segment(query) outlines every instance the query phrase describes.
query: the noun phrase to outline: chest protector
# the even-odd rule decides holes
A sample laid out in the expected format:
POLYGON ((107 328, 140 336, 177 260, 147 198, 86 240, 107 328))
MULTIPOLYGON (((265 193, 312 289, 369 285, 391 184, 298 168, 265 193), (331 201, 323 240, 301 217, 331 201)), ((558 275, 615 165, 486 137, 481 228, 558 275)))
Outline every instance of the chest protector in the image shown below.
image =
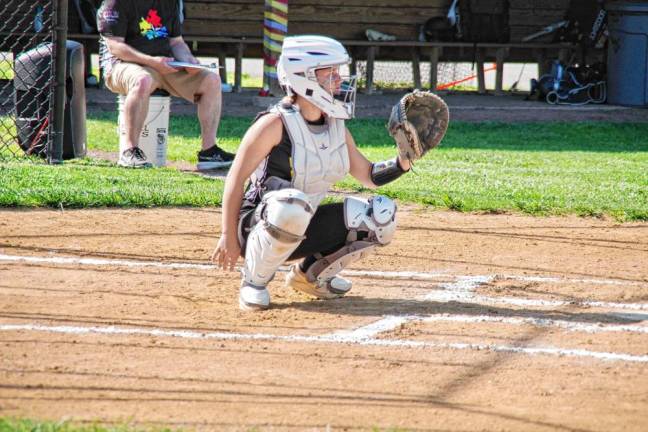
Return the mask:
POLYGON ((316 208, 334 183, 344 178, 349 171, 350 164, 346 139, 344 120, 326 117, 326 123, 321 126, 308 125, 302 116, 297 106, 284 107, 279 104, 271 110, 280 113, 285 128, 290 138, 292 145, 291 167, 292 171, 292 187, 301 191, 306 194, 312 207, 316 208))

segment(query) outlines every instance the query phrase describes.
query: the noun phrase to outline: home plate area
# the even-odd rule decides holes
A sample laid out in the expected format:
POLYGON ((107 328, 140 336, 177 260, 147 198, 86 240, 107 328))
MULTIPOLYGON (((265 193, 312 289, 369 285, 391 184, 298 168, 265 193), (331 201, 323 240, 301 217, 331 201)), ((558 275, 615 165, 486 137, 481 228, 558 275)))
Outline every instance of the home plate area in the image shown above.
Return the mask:
POLYGON ((5 212, 0 228, 0 415, 207 430, 476 430, 646 430, 648 421, 648 283, 643 264, 648 244, 645 225, 563 218, 540 219, 506 215, 462 215, 438 212, 422 217, 419 211, 405 212, 396 242, 343 272, 355 285, 347 297, 328 301, 311 300, 282 286, 287 268, 282 268, 270 285, 272 309, 254 314, 237 309, 238 273, 219 271, 205 259, 215 243, 215 211, 165 210, 133 210, 5 212), (21 227, 16 213, 29 214, 33 224, 21 227), (144 214, 149 222, 144 228, 135 222, 144 214))

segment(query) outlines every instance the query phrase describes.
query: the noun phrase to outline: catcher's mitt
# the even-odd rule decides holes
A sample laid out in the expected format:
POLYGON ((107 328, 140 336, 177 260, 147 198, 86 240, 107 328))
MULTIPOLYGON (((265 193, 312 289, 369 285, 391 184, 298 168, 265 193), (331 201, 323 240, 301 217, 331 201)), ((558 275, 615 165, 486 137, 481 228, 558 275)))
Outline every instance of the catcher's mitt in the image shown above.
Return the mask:
POLYGON ((414 92, 406 94, 392 109, 388 125, 390 135, 395 139, 399 154, 403 158, 413 161, 420 159, 425 153, 439 144, 445 135, 449 120, 449 111, 445 102, 438 96, 430 92, 415 90, 414 92))

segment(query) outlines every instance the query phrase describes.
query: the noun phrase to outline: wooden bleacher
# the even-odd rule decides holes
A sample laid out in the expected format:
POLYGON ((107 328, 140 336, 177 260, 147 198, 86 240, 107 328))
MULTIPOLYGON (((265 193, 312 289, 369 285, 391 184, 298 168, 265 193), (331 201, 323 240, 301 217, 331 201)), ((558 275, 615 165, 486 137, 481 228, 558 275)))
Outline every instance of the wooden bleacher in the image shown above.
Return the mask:
MULTIPOLYGON (((503 64, 507 61, 520 62, 538 62, 543 68, 548 59, 560 58, 567 59, 578 51, 575 45, 551 43, 551 36, 528 43, 520 41, 523 37, 563 18, 570 0, 509 0, 508 21, 511 37, 508 43, 466 42, 421 42, 419 38, 420 28, 429 18, 445 16, 452 0, 374 0, 369 3, 358 0, 330 0, 324 4, 315 0, 289 0, 289 34, 324 34, 340 40, 348 49, 354 61, 367 60, 366 92, 373 92, 373 62, 383 60, 411 61, 414 67, 413 82, 416 87, 421 87, 422 81, 418 67, 421 61, 429 61, 432 67, 427 82, 431 88, 437 88, 436 64, 441 61, 464 61, 475 62, 477 66, 479 92, 485 92, 484 62, 496 62, 496 92, 502 91, 503 64), (368 41, 365 35, 367 28, 397 37, 397 41, 368 41)), ((260 0, 184 0, 185 8, 184 37, 196 55, 219 57, 221 65, 225 65, 225 57, 235 58, 234 89, 240 92, 242 77, 242 57, 261 58, 263 51, 263 22, 264 2, 260 0)), ((79 22, 74 8, 70 8, 69 25, 69 38, 83 42, 89 52, 96 52, 98 35, 79 33, 79 22)), ((221 76, 225 82, 227 71, 222 67, 221 76)))

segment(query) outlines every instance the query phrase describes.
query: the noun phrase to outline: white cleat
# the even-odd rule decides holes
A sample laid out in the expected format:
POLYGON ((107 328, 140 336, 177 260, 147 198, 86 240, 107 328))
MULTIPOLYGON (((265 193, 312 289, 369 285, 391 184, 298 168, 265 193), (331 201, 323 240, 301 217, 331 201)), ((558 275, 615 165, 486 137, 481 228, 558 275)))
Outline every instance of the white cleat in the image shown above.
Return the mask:
POLYGON ((308 280, 297 264, 291 266, 290 270, 286 277, 285 285, 292 288, 297 291, 319 299, 332 299, 342 297, 352 288, 352 282, 339 276, 334 277, 328 281, 316 282, 312 282, 308 280))
POLYGON ((240 309, 246 311, 255 311, 268 309, 270 304, 270 297, 269 292, 266 287, 258 288, 244 283, 240 288, 239 303, 240 309))

